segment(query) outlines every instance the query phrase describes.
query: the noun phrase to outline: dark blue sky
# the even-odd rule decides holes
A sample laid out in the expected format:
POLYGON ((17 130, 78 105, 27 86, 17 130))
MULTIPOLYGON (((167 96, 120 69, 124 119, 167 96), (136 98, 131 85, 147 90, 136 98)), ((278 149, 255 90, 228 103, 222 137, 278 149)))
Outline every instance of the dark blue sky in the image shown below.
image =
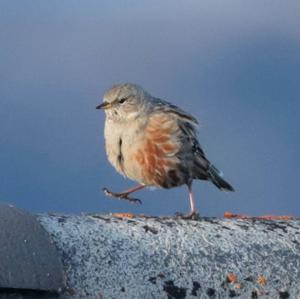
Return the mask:
POLYGON ((162 215, 189 210, 186 187, 170 190, 142 191, 137 196, 144 201, 142 206, 134 206, 104 197, 100 189, 105 186, 117 191, 133 186, 133 182, 124 179, 111 167, 106 158, 103 143, 103 131, 104 115, 95 109, 106 89, 116 82, 137 82, 154 95, 172 102, 193 113, 200 121, 200 141, 209 158, 220 168, 236 189, 235 194, 221 192, 211 184, 198 181, 193 184, 199 210, 202 215, 221 216, 224 211, 251 214, 300 214, 300 140, 299 136, 300 92, 300 1, 190 1, 188 5, 185 1, 82 1, 8 1, 0 1, 0 200, 9 202, 33 212, 55 211, 62 212, 130 212, 162 215))

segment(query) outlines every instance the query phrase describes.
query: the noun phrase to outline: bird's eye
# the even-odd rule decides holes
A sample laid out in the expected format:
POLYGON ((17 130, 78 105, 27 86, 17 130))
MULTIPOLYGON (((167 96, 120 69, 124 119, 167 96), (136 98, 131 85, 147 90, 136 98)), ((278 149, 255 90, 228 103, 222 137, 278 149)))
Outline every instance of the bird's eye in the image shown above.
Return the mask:
POLYGON ((120 104, 122 104, 128 99, 126 98, 121 98, 119 101, 120 104))

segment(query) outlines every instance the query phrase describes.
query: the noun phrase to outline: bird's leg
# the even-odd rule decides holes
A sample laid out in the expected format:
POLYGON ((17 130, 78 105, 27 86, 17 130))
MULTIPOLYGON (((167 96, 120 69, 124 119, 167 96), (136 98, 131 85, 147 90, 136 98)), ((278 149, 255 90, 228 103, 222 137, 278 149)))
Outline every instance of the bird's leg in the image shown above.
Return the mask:
POLYGON ((123 192, 118 193, 110 191, 106 188, 103 188, 104 193, 108 196, 117 198, 126 200, 132 203, 137 203, 142 204, 142 202, 140 199, 134 198, 129 197, 130 194, 140 190, 146 187, 143 185, 138 185, 138 186, 131 188, 123 192))
POLYGON ((191 209, 190 213, 186 214, 182 214, 178 213, 176 215, 183 219, 198 219, 199 217, 199 213, 198 215, 197 211, 194 198, 192 191, 192 183, 191 181, 188 185, 190 207, 191 209))

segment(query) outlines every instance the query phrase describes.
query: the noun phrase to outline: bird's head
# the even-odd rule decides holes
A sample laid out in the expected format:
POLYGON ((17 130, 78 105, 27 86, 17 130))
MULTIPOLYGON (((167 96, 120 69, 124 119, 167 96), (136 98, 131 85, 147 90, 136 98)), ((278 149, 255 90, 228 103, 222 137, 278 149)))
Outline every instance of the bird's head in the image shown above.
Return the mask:
POLYGON ((98 109, 103 109, 105 112, 108 118, 115 121, 126 122, 137 118, 144 114, 147 109, 148 100, 151 96, 144 90, 140 86, 133 84, 125 83, 127 84, 123 84, 115 85, 108 90, 105 94, 102 103, 95 108, 98 109))

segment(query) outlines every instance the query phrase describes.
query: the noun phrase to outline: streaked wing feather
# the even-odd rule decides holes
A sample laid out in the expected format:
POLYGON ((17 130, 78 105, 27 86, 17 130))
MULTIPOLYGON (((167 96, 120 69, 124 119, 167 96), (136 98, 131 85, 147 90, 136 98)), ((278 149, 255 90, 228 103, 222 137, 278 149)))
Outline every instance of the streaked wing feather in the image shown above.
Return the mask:
POLYGON ((186 112, 177 106, 161 99, 157 98, 153 98, 153 102, 155 103, 154 108, 154 110, 159 111, 163 111, 167 113, 171 113, 175 115, 176 115, 183 120, 193 123, 194 125, 198 125, 199 124, 196 118, 194 117, 190 114, 186 112))
POLYGON ((176 155, 181 163, 182 168, 187 175, 187 177, 192 177, 196 178, 207 179, 208 177, 207 171, 210 163, 207 159, 203 150, 198 140, 197 127, 198 122, 195 118, 178 107, 174 105, 164 101, 160 99, 154 99, 155 103, 153 111, 154 115, 156 114, 165 115, 166 117, 174 120, 172 129, 176 132, 173 136, 181 145, 179 150, 176 155))

